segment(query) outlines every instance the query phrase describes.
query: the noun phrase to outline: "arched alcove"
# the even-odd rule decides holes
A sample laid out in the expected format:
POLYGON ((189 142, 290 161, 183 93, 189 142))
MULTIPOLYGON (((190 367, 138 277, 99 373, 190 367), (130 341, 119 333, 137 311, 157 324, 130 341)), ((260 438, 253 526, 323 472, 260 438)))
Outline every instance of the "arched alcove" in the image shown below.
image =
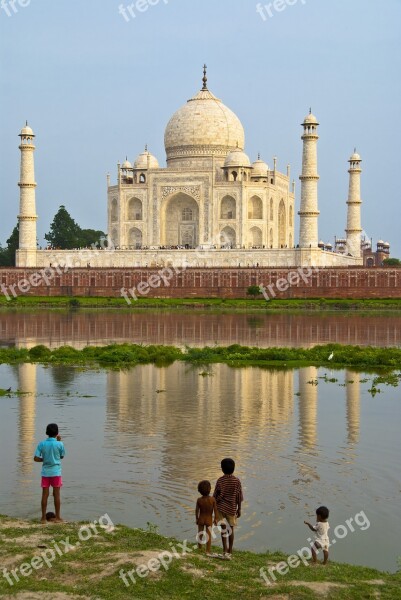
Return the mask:
POLYGON ((231 196, 226 196, 221 200, 220 209, 220 219, 224 220, 231 219, 236 219, 236 200, 231 196))
POLYGON ((143 218, 143 207, 142 202, 140 199, 136 198, 131 198, 128 203, 128 220, 131 221, 141 221, 143 218))
POLYGON ((263 238, 262 230, 258 227, 252 227, 250 230, 250 242, 252 247, 253 247, 262 248, 263 238))
POLYGON ((286 211, 285 206, 283 198, 280 202, 278 214, 278 219, 279 241, 279 247, 286 247, 286 234, 287 230, 286 225, 286 211))
POLYGON ((142 232, 141 230, 135 227, 130 230, 129 235, 129 246, 136 249, 140 249, 142 246, 142 238, 143 240, 142 232))
POLYGON ((117 229, 113 228, 111 232, 111 238, 112 246, 117 247, 119 242, 117 229))
POLYGON ((263 203, 260 197, 256 196, 253 196, 249 201, 248 218, 251 219, 263 219, 263 203))
POLYGON ((111 221, 113 222, 117 222, 118 220, 118 202, 116 198, 113 198, 111 202, 111 221))
POLYGON ((231 227, 227 226, 221 231, 220 236, 220 245, 223 247, 227 248, 231 248, 235 247, 236 243, 236 231, 231 227))

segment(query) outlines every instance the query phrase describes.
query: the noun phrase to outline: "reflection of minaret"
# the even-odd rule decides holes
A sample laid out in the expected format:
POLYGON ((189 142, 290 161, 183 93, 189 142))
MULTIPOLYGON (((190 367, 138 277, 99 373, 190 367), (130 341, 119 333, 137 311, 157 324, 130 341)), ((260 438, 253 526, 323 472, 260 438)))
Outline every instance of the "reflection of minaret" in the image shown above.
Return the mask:
POLYGON ((300 438, 301 444, 304 449, 314 449, 317 442, 317 416, 318 394, 318 386, 307 382, 317 381, 318 371, 316 367, 308 367, 299 370, 299 407, 300 429, 300 438))
POLYGON ((347 419, 348 443, 351 445, 357 444, 359 440, 360 426, 360 374, 350 371, 346 371, 345 380, 346 385, 347 419))
POLYGON ((36 383, 37 365, 27 363, 18 366, 18 372, 19 390, 24 394, 20 396, 19 403, 19 443, 18 441, 20 470, 22 474, 26 475, 31 473, 33 468, 33 460, 35 441, 35 424, 36 402, 36 383))

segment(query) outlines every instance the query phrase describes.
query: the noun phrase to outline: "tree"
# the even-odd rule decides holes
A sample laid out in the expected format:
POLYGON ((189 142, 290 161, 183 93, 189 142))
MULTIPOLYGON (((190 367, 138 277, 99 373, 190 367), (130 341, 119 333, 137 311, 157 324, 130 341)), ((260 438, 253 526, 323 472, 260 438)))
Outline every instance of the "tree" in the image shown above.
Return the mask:
POLYGON ((16 252, 19 247, 19 223, 17 223, 13 230, 11 235, 8 239, 6 243, 7 243, 7 249, 9 254, 10 264, 11 266, 15 266, 16 262, 16 252))
POLYGON ((0 244, 0 267, 4 267, 11 266, 10 263, 10 258, 9 253, 7 248, 3 248, 0 244))
POLYGON ((86 247, 99 243, 102 237, 106 237, 102 231, 97 231, 90 229, 82 229, 69 214, 64 205, 61 205, 50 227, 50 232, 45 235, 45 239, 50 243, 52 247, 60 249, 70 249, 86 247))
POLYGON ((393 258, 383 259, 383 266, 389 267, 393 266, 394 267, 401 267, 401 260, 399 259, 393 258))
POLYGON ((62 249, 72 249, 80 246, 80 228, 73 218, 70 215, 66 209, 65 206, 61 205, 50 227, 50 232, 45 235, 45 239, 50 243, 52 247, 62 249))
POLYGON ((19 246, 19 223, 14 228, 11 234, 6 243, 7 245, 4 249, 0 244, 0 266, 3 267, 15 266, 16 262, 16 252, 19 246))
POLYGON ((253 285, 247 288, 247 295, 251 296, 255 298, 261 294, 260 286, 254 285, 253 285))
POLYGON ((102 238, 106 238, 106 234, 100 230, 86 229, 82 229, 80 235, 80 247, 90 247, 94 244, 99 245, 102 238))

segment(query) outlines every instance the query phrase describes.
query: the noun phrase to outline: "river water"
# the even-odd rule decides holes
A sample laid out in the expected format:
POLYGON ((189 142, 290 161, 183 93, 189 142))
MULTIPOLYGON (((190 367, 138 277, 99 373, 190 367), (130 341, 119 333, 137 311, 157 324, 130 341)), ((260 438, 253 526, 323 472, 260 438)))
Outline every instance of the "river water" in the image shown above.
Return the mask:
MULTIPOLYGON (((224 456, 232 456, 237 462, 237 474, 243 482, 245 501, 236 539, 237 547, 260 551, 279 548, 291 554, 302 548, 311 534, 302 521, 313 519, 315 507, 324 503, 331 509, 331 559, 395 570, 400 549, 399 505, 401 497, 400 472, 401 438, 399 432, 401 411, 400 388, 381 386, 382 392, 373 397, 370 392, 372 375, 312 368, 282 371, 256 368, 233 369, 223 364, 203 368, 176 362, 170 367, 140 366, 124 371, 84 370, 72 367, 47 367, 32 365, 0 366, 0 387, 22 390, 25 395, 0 397, 0 513, 31 518, 39 517, 40 489, 40 467, 32 459, 36 443, 43 438, 47 422, 57 421, 68 452, 64 462, 63 514, 65 518, 92 521, 107 513, 113 522, 147 528, 147 522, 158 526, 161 533, 194 542, 195 531, 194 514, 198 481, 207 478, 213 483, 220 474, 219 463, 224 456)), ((187 337, 179 327, 179 316, 173 315, 176 328, 158 342, 201 343, 195 326, 187 337)), ((30 336, 26 343, 61 343, 49 328, 33 331, 35 321, 26 317, 30 336)), ((226 332, 220 342, 234 342, 233 330, 213 319, 215 329, 205 321, 202 327, 210 332, 209 341, 216 331, 226 332)), ((65 341, 78 346, 83 343, 83 332, 71 328, 78 315, 66 317, 70 336, 65 341)), ((114 340, 141 340, 133 325, 137 316, 124 317, 128 329, 114 340)), ((23 332, 14 325, 7 330, 7 343, 23 344, 23 332)), ((245 332, 246 317, 237 314, 230 322, 240 321, 237 331, 245 332)), ((256 329, 248 324, 247 334, 234 340, 248 343, 256 329)), ((274 323, 260 316, 263 336, 274 323)), ((62 322, 64 317, 48 315, 47 323, 62 322)), ((386 323, 377 335, 383 341, 383 331, 390 336, 390 327, 386 323)), ((141 327, 151 323, 150 315, 140 316, 141 327)), ((400 330, 391 332, 394 340, 400 330)))
POLYGON ((224 313, 191 311, 156 311, 144 310, 135 312, 110 310, 87 311, 81 310, 68 312, 52 311, 42 311, 22 312, 0 311, 0 345, 30 347, 37 344, 43 344, 53 348, 66 344, 81 348, 89 344, 100 345, 129 342, 183 346, 187 344, 195 346, 239 344, 253 346, 289 346, 304 347, 327 343, 382 346, 401 346, 401 316, 375 316, 321 313, 306 314, 224 313))

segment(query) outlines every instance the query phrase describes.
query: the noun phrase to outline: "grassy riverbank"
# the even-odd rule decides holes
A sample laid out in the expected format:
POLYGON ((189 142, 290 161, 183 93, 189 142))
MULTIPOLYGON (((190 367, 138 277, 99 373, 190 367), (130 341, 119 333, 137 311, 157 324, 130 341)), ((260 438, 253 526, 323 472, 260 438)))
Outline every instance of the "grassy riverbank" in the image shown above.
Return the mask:
POLYGON ((198 299, 140 298, 129 306, 123 298, 105 298, 83 297, 78 298, 64 297, 42 297, 20 296, 9 301, 1 294, 0 299, 0 308, 7 309, 72 309, 116 309, 127 310, 158 309, 180 310, 184 309, 208 309, 236 311, 253 311, 292 312, 305 311, 366 312, 371 313, 386 312, 401 312, 401 298, 385 299, 367 299, 363 300, 351 299, 300 299, 272 300, 268 302, 262 298, 235 299, 213 298, 198 299))
POLYGON ((245 600, 314 600, 326 597, 331 600, 398 599, 401 582, 401 572, 394 574, 383 573, 374 569, 331 562, 326 566, 306 566, 300 561, 300 565, 281 576, 276 573, 277 580, 268 586, 260 577, 260 568, 271 568, 289 557, 279 552, 256 554, 249 552, 236 552, 231 562, 208 558, 193 549, 195 538, 188 541, 189 550, 184 554, 179 541, 160 536, 155 533, 118 526, 112 532, 97 526, 97 534, 86 527, 80 532, 80 525, 75 523, 59 525, 49 524, 45 526, 32 522, 0 517, 0 565, 7 570, 12 586, 4 575, 0 573, 0 596, 5 600, 148 600, 200 600, 204 598, 215 600, 231 600, 236 597, 245 600), (142 566, 143 578, 134 572, 135 581, 128 588, 119 576, 121 568, 127 572, 142 566), (173 545, 179 555, 168 564, 168 555, 164 554, 166 569, 157 561, 162 552, 172 552, 173 545), (44 554, 49 558, 49 564, 39 558, 44 554), (10 573, 14 569, 19 581, 10 573), (155 571, 151 572, 147 568, 150 564, 155 571), (33 557, 39 557, 32 563, 33 557))
POLYGON ((128 344, 98 347, 90 346, 80 350, 65 346, 52 350, 42 345, 36 346, 30 349, 19 348, 0 348, 0 364, 16 364, 25 362, 58 365, 62 364, 92 367, 121 368, 143 364, 167 365, 179 361, 200 365, 206 365, 214 363, 223 363, 235 367, 255 366, 266 367, 288 368, 308 366, 325 366, 329 368, 351 368, 381 372, 394 370, 401 367, 401 348, 388 348, 348 346, 333 344, 323 345, 310 348, 270 348, 248 347, 238 345, 180 349, 172 346, 149 346, 128 344))

